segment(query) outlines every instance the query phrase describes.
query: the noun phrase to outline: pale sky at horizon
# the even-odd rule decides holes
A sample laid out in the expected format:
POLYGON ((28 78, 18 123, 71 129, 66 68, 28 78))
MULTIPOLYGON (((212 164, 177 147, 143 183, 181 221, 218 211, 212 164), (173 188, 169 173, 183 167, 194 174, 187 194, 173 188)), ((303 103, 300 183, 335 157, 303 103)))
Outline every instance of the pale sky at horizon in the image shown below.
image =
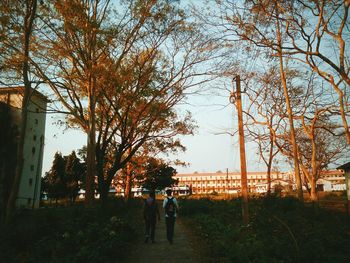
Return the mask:
MULTIPOLYGON (((187 110, 191 112, 199 127, 194 136, 190 136, 182 137, 181 140, 187 151, 171 158, 172 159, 178 159, 191 165, 187 167, 175 167, 179 173, 207 172, 226 171, 240 171, 239 151, 238 142, 238 134, 233 137, 227 134, 215 135, 217 134, 237 129, 237 114, 233 104, 229 105, 229 93, 224 90, 219 95, 211 94, 194 95, 188 98, 188 104, 180 106, 181 110, 187 110)), ((63 155, 67 155, 73 150, 79 149, 86 144, 86 136, 83 132, 75 130, 64 131, 51 123, 55 121, 54 115, 48 115, 46 125, 46 135, 44 152, 43 175, 51 168, 52 163, 55 152, 60 151, 63 155)), ((247 171, 266 171, 265 165, 259 162, 259 158, 250 142, 246 147, 247 171)), ((186 5, 191 4, 202 5, 205 1, 191 0, 185 0, 180 3, 186 5)), ((245 103, 243 95, 243 108, 245 103)), ((111 1, 115 4, 119 1, 111 1)), ((206 86, 206 89, 210 89, 210 86, 206 86)), ((211 83, 206 85, 215 85, 211 83)))
MULTIPOLYGON (((231 171, 240 171, 238 139, 238 135, 232 136, 228 134, 221 134, 226 131, 237 129, 237 114, 233 104, 228 105, 228 99, 224 96, 206 95, 198 95, 189 98, 188 104, 180 106, 184 110, 190 110, 199 127, 193 136, 185 136, 181 137, 181 141, 187 149, 186 153, 181 153, 169 159, 179 159, 191 165, 187 167, 175 167, 179 173, 207 172, 226 171, 227 167, 231 171)), ((43 175, 51 169, 54 154, 58 151, 67 156, 73 150, 81 149, 86 143, 86 136, 81 130, 65 130, 54 124, 60 117, 55 114, 48 114, 46 120, 46 125, 43 167, 43 175)), ((265 166, 260 162, 252 143, 246 143, 246 149, 247 171, 266 171, 265 166)))

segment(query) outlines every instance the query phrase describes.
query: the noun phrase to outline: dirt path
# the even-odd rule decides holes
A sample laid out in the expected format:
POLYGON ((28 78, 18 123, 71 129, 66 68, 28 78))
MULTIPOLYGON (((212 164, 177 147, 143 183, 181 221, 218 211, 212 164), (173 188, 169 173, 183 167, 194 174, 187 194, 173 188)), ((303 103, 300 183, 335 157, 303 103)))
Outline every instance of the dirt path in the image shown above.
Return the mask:
MULTIPOLYGON (((166 229, 164 215, 162 215, 160 222, 157 222, 156 231, 155 237, 156 243, 153 244, 149 242, 145 244, 143 238, 140 238, 135 246, 134 250, 127 259, 126 259, 121 263, 143 263, 147 262, 160 263, 164 262, 165 263, 195 263, 200 262, 197 255, 198 251, 196 251, 195 246, 196 241, 192 238, 182 220, 178 218, 175 224, 175 227, 173 244, 169 244, 166 238, 166 229)), ((143 228, 139 227, 139 231, 144 231, 143 228)))

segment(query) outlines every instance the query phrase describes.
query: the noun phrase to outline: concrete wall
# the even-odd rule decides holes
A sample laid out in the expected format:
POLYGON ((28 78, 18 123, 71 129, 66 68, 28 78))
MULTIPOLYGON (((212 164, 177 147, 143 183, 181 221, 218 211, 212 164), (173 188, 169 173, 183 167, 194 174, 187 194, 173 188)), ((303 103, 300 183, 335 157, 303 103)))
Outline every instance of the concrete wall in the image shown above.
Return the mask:
POLYGON ((22 176, 17 203, 19 207, 32 207, 36 208, 39 207, 41 182, 42 166, 44 144, 45 132, 45 126, 46 116, 45 112, 47 103, 38 97, 32 97, 28 112, 26 135, 24 146, 24 163, 22 176))
MULTIPOLYGON (((22 175, 20 183, 18 197, 16 203, 17 207, 22 208, 38 208, 40 199, 41 175, 42 171, 43 151, 44 147, 46 111, 47 99, 42 95, 36 92, 33 92, 29 103, 28 110, 26 134, 24 145, 24 162, 22 175)), ((19 124, 21 119, 21 107, 23 96, 23 87, 17 87, 12 89, 10 88, 0 89, 0 100, 8 104, 11 108, 15 122, 19 124)))

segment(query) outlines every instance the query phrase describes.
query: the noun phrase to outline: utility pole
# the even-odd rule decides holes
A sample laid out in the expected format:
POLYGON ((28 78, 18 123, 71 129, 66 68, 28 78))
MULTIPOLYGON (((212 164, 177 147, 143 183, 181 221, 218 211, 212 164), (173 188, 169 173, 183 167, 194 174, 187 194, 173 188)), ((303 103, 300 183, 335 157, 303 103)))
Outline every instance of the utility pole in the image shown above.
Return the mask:
POLYGON ((245 143, 243 125, 243 118, 242 105, 241 96, 240 77, 238 74, 235 78, 236 82, 236 93, 234 90, 231 94, 230 99, 231 103, 235 104, 238 114, 239 141, 240 149, 240 157, 241 175, 241 179, 242 201, 242 210, 243 222, 246 227, 249 222, 248 194, 247 173, 246 166, 245 147, 245 143))

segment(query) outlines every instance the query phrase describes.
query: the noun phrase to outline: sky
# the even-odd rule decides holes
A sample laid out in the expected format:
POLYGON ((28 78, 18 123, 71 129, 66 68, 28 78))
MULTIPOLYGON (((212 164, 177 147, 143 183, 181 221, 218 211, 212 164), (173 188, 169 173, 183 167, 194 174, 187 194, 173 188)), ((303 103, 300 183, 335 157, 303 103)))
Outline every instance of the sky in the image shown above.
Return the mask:
MULTIPOLYGON (((227 169, 230 171, 240 171, 240 161, 239 154, 238 135, 231 136, 226 132, 232 132, 237 130, 237 112, 233 104, 229 104, 229 92, 223 90, 219 95, 210 94, 194 95, 188 98, 188 103, 180 106, 181 110, 186 110, 190 111, 198 126, 197 130, 193 136, 188 136, 180 138, 187 151, 176 156, 169 156, 173 159, 177 159, 190 164, 186 167, 175 167, 179 173, 208 172, 224 171, 227 169)), ((86 143, 86 134, 78 130, 65 130, 55 124, 59 119, 63 119, 63 116, 48 113, 46 121, 46 128, 43 167, 43 175, 51 169, 54 154, 58 151, 67 156, 71 151, 81 149, 86 143)), ((263 171, 267 169, 260 161, 253 143, 246 143, 246 149, 247 171, 263 171)), ((191 3, 199 6, 205 1, 193 0, 183 0, 184 5, 191 3)), ((243 110, 248 103, 247 99, 243 96, 243 110)), ((245 63, 251 63, 252 61, 246 59, 245 63)), ((118 3, 118 0, 113 0, 112 3, 118 3)), ((283 166, 283 170, 291 169, 283 166)), ((213 85, 209 83, 206 85, 213 85)), ((207 86, 208 90, 211 88, 207 86)), ((240 56, 240 54, 235 55, 240 56)))
MULTIPOLYGON (((238 135, 232 136, 225 132, 237 130, 237 113, 233 104, 229 104, 228 93, 223 91, 219 96, 208 94, 196 95, 189 97, 187 103, 181 106, 181 110, 187 110, 191 112, 193 117, 197 124, 198 128, 193 136, 186 136, 180 137, 183 144, 187 149, 186 152, 173 156, 169 156, 169 159, 177 159, 190 164, 186 167, 175 167, 178 173, 210 172, 223 171, 240 171, 238 135)), ((43 175, 51 169, 54 154, 58 151, 67 156, 71 151, 79 149, 86 144, 86 136, 82 131, 76 130, 65 130, 55 124, 62 116, 55 114, 48 114, 46 118, 46 125, 44 154, 43 167, 43 175)), ((252 143, 246 143, 246 149, 247 171, 265 171, 265 166, 261 164, 252 143)), ((247 105, 247 101, 245 101, 243 95, 243 107, 247 105)))
MULTIPOLYGON (((175 156, 168 157, 173 160, 177 159, 190 164, 186 167, 175 167, 178 173, 208 172, 225 171, 240 171, 238 135, 232 136, 224 132, 237 130, 237 113, 233 104, 229 104, 229 92, 225 91, 219 92, 219 95, 205 93, 190 96, 186 104, 180 106, 181 111, 186 110, 190 111, 198 126, 197 130, 193 136, 180 137, 182 143, 188 150, 175 156)), ((43 174, 51 169, 54 154, 58 151, 67 156, 71 151, 79 149, 86 144, 86 136, 83 132, 76 130, 67 130, 65 131, 54 124, 60 116, 54 115, 48 115, 46 123, 46 134, 43 165, 43 174)), ((265 166, 261 164, 252 143, 246 143, 246 149, 247 171, 265 171, 265 166)), ((198 5, 199 1, 185 0, 183 4, 195 3, 198 5)), ((210 90, 213 83, 208 83, 204 90, 210 90)), ((243 108, 249 102, 243 97, 243 108)))

